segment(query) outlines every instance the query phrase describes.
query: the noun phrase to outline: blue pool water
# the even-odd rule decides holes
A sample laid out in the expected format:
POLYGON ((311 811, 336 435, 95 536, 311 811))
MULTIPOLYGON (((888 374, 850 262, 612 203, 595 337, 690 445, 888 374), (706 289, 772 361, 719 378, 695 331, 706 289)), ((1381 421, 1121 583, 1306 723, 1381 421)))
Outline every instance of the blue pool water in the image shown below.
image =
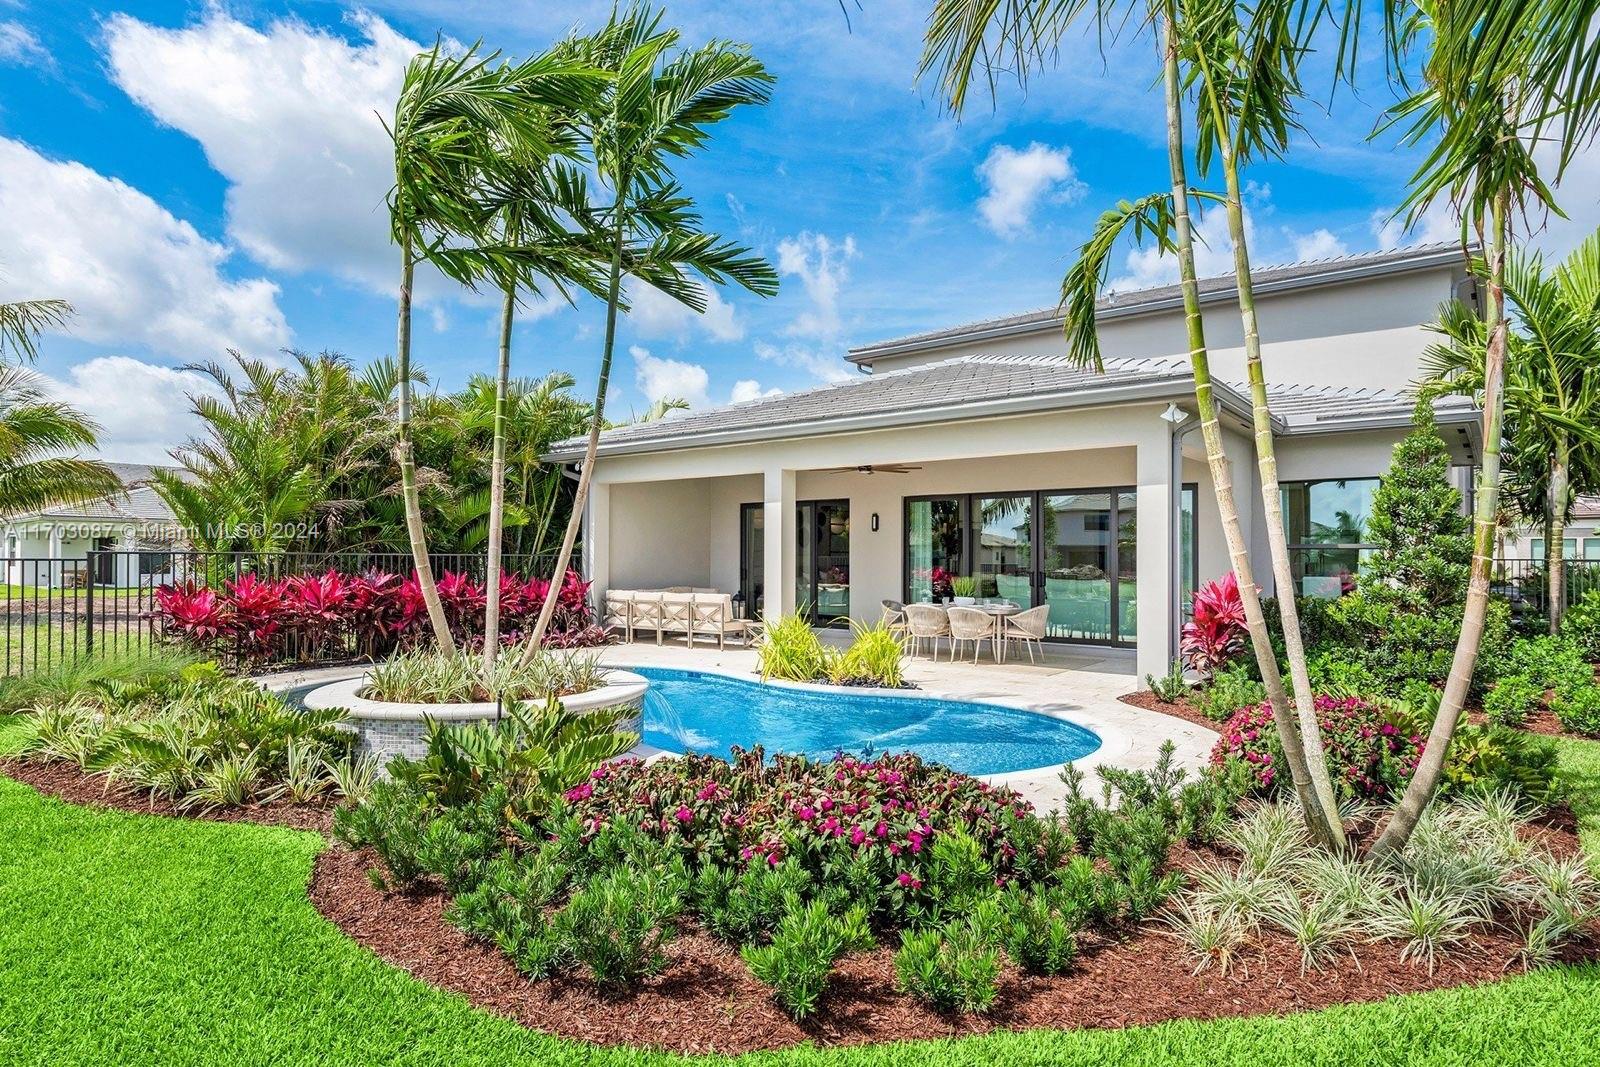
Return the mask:
POLYGON ((823 759, 842 751, 859 755, 910 751, 968 774, 985 775, 1040 768, 1072 761, 1096 751, 1100 737, 1082 726, 1028 711, 987 704, 920 697, 871 694, 847 690, 817 691, 768 685, 710 673, 648 667, 628 667, 651 681, 644 703, 643 741, 674 753, 688 751, 727 756, 732 745, 748 748, 761 743, 769 753, 800 753, 823 759))

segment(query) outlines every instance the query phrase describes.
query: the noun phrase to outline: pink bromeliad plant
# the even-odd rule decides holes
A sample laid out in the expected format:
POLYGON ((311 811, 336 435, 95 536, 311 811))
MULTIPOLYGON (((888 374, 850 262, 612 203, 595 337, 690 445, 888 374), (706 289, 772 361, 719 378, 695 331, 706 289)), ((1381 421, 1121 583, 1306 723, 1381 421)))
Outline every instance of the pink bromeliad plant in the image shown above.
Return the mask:
POLYGON ((1200 587, 1195 593, 1191 618, 1183 627, 1180 650, 1186 664, 1208 678, 1243 653, 1248 632, 1244 609, 1235 574, 1230 571, 1200 587))

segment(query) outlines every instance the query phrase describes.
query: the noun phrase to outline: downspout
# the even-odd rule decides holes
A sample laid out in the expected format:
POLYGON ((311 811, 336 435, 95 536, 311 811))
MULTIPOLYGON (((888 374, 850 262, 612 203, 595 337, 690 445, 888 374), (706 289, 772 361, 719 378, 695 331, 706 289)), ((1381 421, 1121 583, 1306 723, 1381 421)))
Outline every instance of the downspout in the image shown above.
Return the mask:
POLYGON ((1182 546, 1181 542, 1183 487, 1182 471, 1184 439, 1200 427, 1200 423, 1193 420, 1191 414, 1173 403, 1159 416, 1169 424, 1170 447, 1169 466, 1169 483, 1172 488, 1171 506, 1169 510, 1169 588, 1171 592, 1169 608, 1169 633, 1170 645, 1174 658, 1180 658, 1182 620, 1182 546))

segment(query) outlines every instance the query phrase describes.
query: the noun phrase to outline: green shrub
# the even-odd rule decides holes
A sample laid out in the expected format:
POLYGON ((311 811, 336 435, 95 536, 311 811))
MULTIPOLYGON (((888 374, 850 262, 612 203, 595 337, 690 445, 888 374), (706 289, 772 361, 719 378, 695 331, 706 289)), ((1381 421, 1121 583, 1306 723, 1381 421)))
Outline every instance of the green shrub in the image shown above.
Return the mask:
POLYGON ((702 866, 695 875, 690 889, 696 913, 707 929, 717 937, 734 945, 745 945, 766 940, 790 910, 791 898, 805 898, 811 894, 813 883, 812 875, 797 861, 790 857, 776 866, 756 862, 737 874, 731 867, 710 863, 702 866))
MULTIPOLYGON (((1345 632, 1343 658, 1360 662, 1381 686, 1376 692, 1369 690, 1363 695, 1397 695, 1406 682, 1416 679, 1438 687, 1448 676, 1460 628, 1461 608, 1447 607, 1431 613, 1404 611, 1392 604, 1357 593, 1331 602, 1329 612, 1339 620, 1345 632)), ((1473 686, 1478 690, 1495 676, 1497 664, 1502 663, 1511 642, 1509 605, 1496 598, 1489 603, 1473 686)))
POLYGON ((827 680, 837 685, 867 685, 885 688, 900 688, 904 686, 903 665, 905 649, 905 640, 884 624, 866 625, 851 621, 854 634, 851 646, 841 654, 830 658, 827 670, 827 680))
POLYGON ((925 876, 925 892, 930 901, 934 919, 939 920, 964 913, 994 891, 994 872, 984 855, 983 847, 972 835, 961 829, 955 829, 935 836, 929 850, 930 856, 925 876))
POLYGON ((789 681, 808 682, 827 677, 834 654, 824 645, 805 617, 797 614, 782 617, 765 625, 758 648, 761 677, 764 681, 775 678, 789 681))
POLYGON ((1367 667, 1363 657, 1356 650, 1342 647, 1322 650, 1308 657, 1307 665, 1312 687, 1316 692, 1351 695, 1376 694, 1384 691, 1385 683, 1367 667))
POLYGON ((1028 973, 1039 975, 1058 975, 1069 969, 1077 955, 1077 935, 1087 917, 1078 903, 1058 887, 1046 888, 1031 892, 1015 887, 1009 887, 995 897, 981 904, 974 910, 973 921, 985 934, 990 943, 1002 948, 1014 963, 1028 973))
POLYGON ((1538 637, 1519 639, 1512 643, 1504 662, 1503 674, 1520 674, 1525 676, 1543 691, 1554 690, 1557 694, 1570 693, 1594 683, 1594 670, 1577 645, 1562 636, 1543 635, 1538 637))
POLYGON ((1592 682, 1582 686, 1575 686, 1557 694, 1551 705, 1564 730, 1575 733, 1600 736, 1600 686, 1592 682))
POLYGON ((577 890, 557 920, 572 957, 587 969, 594 980, 603 985, 629 985, 660 971, 667 962, 663 949, 675 932, 674 923, 682 912, 687 880, 680 867, 641 870, 620 866, 577 890))
POLYGON ((182 683, 197 683, 221 676, 215 664, 198 662, 194 655, 174 649, 160 648, 136 651, 108 650, 92 656, 74 657, 0 682, 0 711, 41 711, 73 705, 86 705, 101 709, 124 708, 133 704, 158 701, 182 683))
POLYGON ((1485 713, 1490 721, 1502 726, 1519 726, 1542 698, 1544 688, 1525 674, 1511 674, 1502 677, 1485 695, 1483 703, 1485 713))
POLYGON ((1189 687, 1184 677, 1182 661, 1175 659, 1166 675, 1160 678, 1148 673, 1145 678, 1146 685, 1159 700, 1165 703, 1173 703, 1179 701, 1189 693, 1189 687))
POLYGON ((550 811, 566 792, 584 783, 596 767, 628 750, 638 743, 638 734, 616 729, 636 713, 626 706, 574 712, 552 697, 542 707, 518 702, 506 703, 501 721, 463 724, 428 721, 425 754, 418 760, 395 758, 388 767, 392 777, 411 786, 437 806, 453 806, 472 803, 496 788, 505 790, 508 808, 522 819, 536 818, 550 811))
POLYGON ((1562 620, 1559 634, 1578 649, 1584 659, 1591 663, 1600 661, 1600 589, 1591 589, 1578 600, 1570 604, 1562 620))
POLYGON ((446 920, 471 935, 495 945, 511 959, 521 972, 533 978, 548 977, 570 962, 570 952, 563 935, 546 919, 545 910, 564 893, 571 874, 560 860, 556 848, 547 847, 520 855, 507 850, 488 861, 474 887, 456 896, 446 913, 446 920))
POLYGON ((796 1019, 806 1018, 815 1012, 834 962, 846 952, 871 947, 872 939, 865 912, 856 907, 842 916, 833 914, 821 900, 802 906, 796 896, 778 926, 770 944, 765 946, 748 946, 741 952, 754 977, 772 988, 779 1003, 796 1019))
MULTIPOLYGON (((338 840, 353 849, 365 847, 374 849, 391 885, 404 886, 413 883, 426 872, 421 856, 430 807, 426 797, 406 783, 390 780, 375 782, 362 804, 336 810, 334 820, 334 834, 338 840)), ((384 880, 377 875, 373 880, 383 888, 384 880)))
POLYGON ((905 934, 894 959, 898 988, 941 1011, 967 1013, 987 1011, 995 998, 1000 970, 999 951, 986 941, 984 934, 971 920, 955 920, 940 928, 905 934))
POLYGON ((1241 707, 1258 704, 1266 700, 1265 686, 1252 676, 1252 671, 1240 664, 1215 673, 1207 685, 1191 694, 1191 700, 1197 708, 1211 720, 1224 721, 1241 707))

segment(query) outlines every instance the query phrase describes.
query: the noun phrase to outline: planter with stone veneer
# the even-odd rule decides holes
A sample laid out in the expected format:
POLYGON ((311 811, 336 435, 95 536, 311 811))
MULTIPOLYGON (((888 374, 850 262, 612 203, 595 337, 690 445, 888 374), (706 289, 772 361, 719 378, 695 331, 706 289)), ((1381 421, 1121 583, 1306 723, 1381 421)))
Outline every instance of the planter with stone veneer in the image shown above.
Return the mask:
MULTIPOLYGON (((359 695, 369 684, 364 674, 317 687, 304 694, 300 701, 309 709, 344 709, 347 713, 345 724, 356 733, 358 753, 374 753, 384 763, 397 754, 416 759, 425 754, 427 720, 458 724, 495 721, 500 711, 494 701, 450 704, 379 701, 359 695)), ((562 704, 572 711, 587 711, 626 705, 635 713, 618 728, 637 732, 641 728, 643 699, 649 683, 643 676, 610 668, 606 672, 607 684, 598 688, 560 697, 562 704)))

